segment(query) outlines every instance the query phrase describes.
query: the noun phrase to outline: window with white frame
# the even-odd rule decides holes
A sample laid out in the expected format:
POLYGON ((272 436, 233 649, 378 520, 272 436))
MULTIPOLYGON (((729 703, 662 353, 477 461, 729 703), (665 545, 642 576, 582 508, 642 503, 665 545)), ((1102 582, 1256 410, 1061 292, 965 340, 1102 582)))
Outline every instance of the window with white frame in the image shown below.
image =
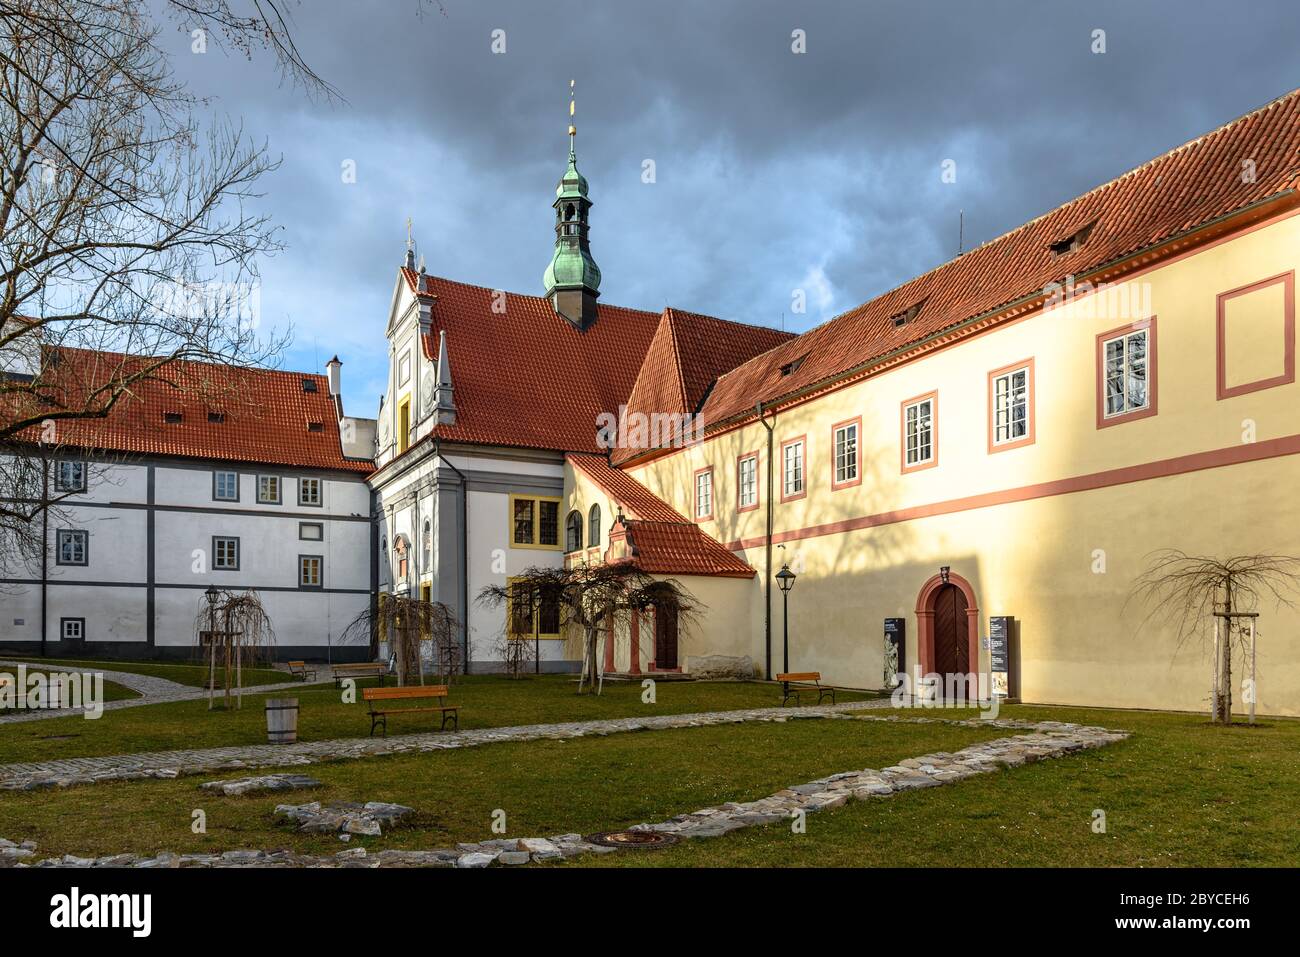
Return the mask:
POLYGON ((323 523, 309 522, 299 522, 299 536, 300 540, 323 541, 323 523))
POLYGON ((321 479, 304 477, 299 479, 299 504, 305 506, 321 506, 321 479))
POLYGON ((84 640, 85 634, 85 618, 60 618, 60 633, 62 641, 77 642, 84 640))
POLYGON ((234 471, 215 471, 213 478, 213 499, 217 501, 237 501, 239 497, 238 486, 238 473, 234 471))
POLYGON ((782 446, 782 461, 783 493, 786 498, 803 494, 805 485, 804 466, 804 440, 797 440, 782 446))
POLYGON ((904 410, 905 464, 909 467, 923 465, 934 461, 933 409, 933 397, 928 397, 907 405, 904 410))
POLYGON ((86 464, 81 461, 59 461, 57 465, 55 476, 55 487, 57 492, 83 492, 86 488, 86 464))
POLYGON ((239 570, 239 537, 218 536, 213 538, 213 570, 239 570))
POLYGON ((834 485, 840 485, 854 483, 859 479, 859 426, 856 421, 835 426, 833 433, 834 463, 834 485))
POLYGON ((737 468, 738 474, 738 508, 751 508, 757 505, 757 476, 758 456, 750 454, 739 459, 737 468))
POLYGON ((711 468, 699 471, 695 475, 695 518, 700 519, 707 519, 713 516, 713 472, 711 468))
POLYGON ((321 588, 323 580, 323 557, 315 555, 300 555, 299 560, 299 583, 301 588, 321 588))
POLYGON ((1121 415, 1147 408, 1149 403, 1148 382, 1148 328, 1130 331, 1103 342, 1105 399, 1104 416, 1109 417, 1121 415))
POLYGON ((1027 366, 994 376, 993 385, 993 436, 995 445, 1017 441, 1029 435, 1029 371, 1027 366))
POLYGON ((280 476, 271 475, 259 475, 257 498, 259 503, 266 504, 279 504, 281 500, 280 476))
POLYGON ((84 530, 61 529, 56 532, 56 563, 60 565, 79 565, 83 566, 88 564, 88 532, 84 530))

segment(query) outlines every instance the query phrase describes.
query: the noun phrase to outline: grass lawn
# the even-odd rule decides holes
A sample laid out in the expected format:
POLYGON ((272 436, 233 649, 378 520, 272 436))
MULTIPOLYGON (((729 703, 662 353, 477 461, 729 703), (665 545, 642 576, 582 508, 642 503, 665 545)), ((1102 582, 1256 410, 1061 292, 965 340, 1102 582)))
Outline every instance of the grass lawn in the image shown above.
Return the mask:
POLYGON ((653 853, 609 855, 589 862, 599 866, 769 866, 777 864, 853 867, 887 866, 1044 866, 1219 867, 1300 865, 1300 829, 1297 825, 1296 795, 1300 793, 1300 720, 1274 719, 1224 729, 1209 725, 1205 716, 1011 706, 1003 709, 1004 716, 1071 721, 1133 731, 1130 740, 1065 758, 972 778, 957 784, 863 802, 809 816, 805 835, 776 826, 743 830, 721 839, 694 841, 653 853), (1106 834, 1092 832, 1093 809, 1106 813, 1106 834))
POLYGON ((429 849, 504 835, 491 833, 492 812, 502 808, 507 814, 507 835, 534 836, 576 831, 585 833, 654 820, 730 800, 751 800, 796 783, 855 767, 883 766, 924 751, 953 749, 1000 734, 994 729, 831 720, 810 720, 776 724, 752 724, 630 733, 564 742, 545 740, 412 755, 399 755, 292 768, 323 781, 324 788, 262 796, 224 797, 199 790, 202 781, 240 776, 238 772, 33 792, 0 792, 0 837, 37 840, 41 855, 224 851, 239 848, 290 849, 331 854, 346 847, 429 849), (312 801, 391 801, 414 807, 420 813, 379 838, 355 838, 347 846, 332 835, 301 834, 288 825, 272 823, 276 804, 312 801), (192 810, 202 808, 206 814, 207 834, 191 833, 192 810))
MULTIPOLYGON (((607 682, 601 697, 575 695, 576 681, 566 676, 544 676, 513 680, 495 676, 466 676, 452 686, 449 702, 461 705, 461 727, 465 729, 634 716, 777 706, 781 696, 777 685, 752 682, 660 682, 656 687, 656 704, 643 704, 641 684, 607 682)), ((87 721, 80 717, 52 719, 6 727, 0 738, 0 764, 72 757, 266 743, 264 696, 245 693, 243 710, 208 712, 206 699, 158 704, 106 712, 99 720, 87 721)), ((342 704, 340 691, 328 684, 272 694, 299 698, 299 741, 366 736, 371 726, 360 693, 355 704, 342 704)), ((431 714, 389 717, 390 735, 437 729, 437 719, 431 714)), ((844 701, 867 696, 843 693, 838 699, 844 701)), ((374 685, 376 679, 364 679, 358 687, 374 685)))
MULTIPOLYGON (((37 663, 44 667, 57 670, 61 666, 81 667, 112 671, 118 671, 167 679, 191 687, 205 687, 208 674, 207 668, 196 663, 143 661, 107 659, 61 659, 0 655, 4 659, 37 663)), ((245 668, 242 673, 244 687, 281 683, 293 680, 286 672, 268 668, 245 668)), ((219 668, 217 680, 221 680, 221 672, 219 668)))
MULTIPOLYGON (((119 684, 107 680, 103 682, 103 702, 136 698, 141 697, 138 693, 119 684)), ((0 673, 14 676, 16 681, 17 670, 16 666, 10 666, 0 665, 0 673)), ((28 676, 35 674, 48 674, 51 669, 30 667, 25 671, 28 676)), ((86 720, 81 717, 77 720, 86 720)))

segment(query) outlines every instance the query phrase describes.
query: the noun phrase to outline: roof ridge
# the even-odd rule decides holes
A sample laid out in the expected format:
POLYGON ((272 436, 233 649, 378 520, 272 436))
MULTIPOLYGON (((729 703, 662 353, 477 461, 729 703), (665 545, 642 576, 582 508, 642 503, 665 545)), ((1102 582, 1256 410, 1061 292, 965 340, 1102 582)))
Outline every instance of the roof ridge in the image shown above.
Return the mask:
POLYGON ((664 306, 665 310, 685 316, 702 318, 729 325, 751 330, 760 330, 770 332, 790 338, 795 338, 798 334, 789 332, 770 326, 757 324, 734 319, 730 319, 696 311, 668 306, 664 306))
MULTIPOLYGON (((891 294, 938 272, 966 256, 972 255, 986 247, 990 246, 1025 230, 1048 217, 1086 199, 1090 196, 1135 175, 1141 171, 1168 159, 1173 156, 1196 145, 1249 118, 1258 114, 1263 113, 1300 93, 1300 86, 1294 90, 1270 100, 1256 108, 1215 127, 1207 133, 1200 134, 1175 147, 1149 159, 1120 174, 1094 186, 1089 190, 1082 192, 1077 196, 1042 212, 1030 220, 1025 220, 1022 224, 997 235, 964 252, 960 252, 951 259, 946 259, 940 264, 899 283, 884 291, 845 309, 823 322, 818 322, 813 328, 804 330, 795 338, 800 338, 849 314, 891 294)), ((734 371, 729 371, 723 374, 730 374, 734 371)))
MULTIPOLYGON (((830 325, 931 276, 976 253, 1003 242, 1098 193, 1140 173, 1218 135, 1244 121, 1273 109, 1300 94, 1299 86, 1204 133, 1198 135, 1062 203, 1003 233, 905 280, 842 311, 794 337, 801 338, 830 325)), ((719 381, 733 374, 766 354, 788 343, 788 340, 718 376, 719 381)), ((1300 160, 1295 165, 1300 168, 1300 160)))
MULTIPOLYGON (((466 282, 427 272, 427 278, 463 288, 490 294, 500 291, 512 296, 544 302, 548 301, 546 296, 518 292, 466 282)), ((598 304, 599 308, 615 309, 623 311, 640 313, 649 316, 662 315, 652 310, 603 302, 598 304)), ((399 269, 413 292, 418 290, 417 282, 419 273, 400 265, 399 269)))
POLYGON ((679 406, 683 411, 690 412, 683 366, 681 359, 682 346, 679 339, 674 310, 670 307, 665 307, 664 318, 668 325, 671 354, 679 393, 679 406))
POLYGON ((279 375, 295 377, 314 377, 323 380, 327 378, 326 373, 227 363, 180 356, 154 355, 139 353, 127 353, 51 343, 43 347, 62 352, 83 354, 87 356, 146 361, 151 360, 166 360, 166 365, 183 364, 250 373, 279 375))

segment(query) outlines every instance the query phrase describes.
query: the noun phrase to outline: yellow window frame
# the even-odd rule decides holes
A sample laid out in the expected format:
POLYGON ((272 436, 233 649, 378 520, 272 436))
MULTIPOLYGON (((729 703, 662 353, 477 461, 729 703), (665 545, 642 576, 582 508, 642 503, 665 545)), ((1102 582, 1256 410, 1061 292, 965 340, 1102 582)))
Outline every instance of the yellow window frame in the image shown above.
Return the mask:
POLYGON ((411 399, 409 395, 400 400, 397 411, 398 453, 404 452, 410 447, 411 415, 411 399))
POLYGON ((560 518, 563 498, 557 497, 520 494, 510 494, 507 517, 509 541, 512 548, 554 551, 563 551, 564 545, 560 518), (516 501, 531 501, 532 542, 518 542, 515 537, 516 501), (540 506, 542 502, 554 503, 556 513, 555 544, 540 544, 540 506))

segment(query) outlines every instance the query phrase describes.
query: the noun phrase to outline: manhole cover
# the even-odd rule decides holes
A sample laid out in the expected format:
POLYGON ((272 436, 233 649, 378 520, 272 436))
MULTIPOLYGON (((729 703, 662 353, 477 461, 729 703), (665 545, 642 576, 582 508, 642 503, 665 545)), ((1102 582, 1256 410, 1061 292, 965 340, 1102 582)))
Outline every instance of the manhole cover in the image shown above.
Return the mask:
POLYGON ((647 830, 623 830, 625 831, 603 832, 587 836, 585 840, 590 843, 602 846, 631 849, 654 849, 666 847, 678 843, 678 837, 671 834, 647 830))

